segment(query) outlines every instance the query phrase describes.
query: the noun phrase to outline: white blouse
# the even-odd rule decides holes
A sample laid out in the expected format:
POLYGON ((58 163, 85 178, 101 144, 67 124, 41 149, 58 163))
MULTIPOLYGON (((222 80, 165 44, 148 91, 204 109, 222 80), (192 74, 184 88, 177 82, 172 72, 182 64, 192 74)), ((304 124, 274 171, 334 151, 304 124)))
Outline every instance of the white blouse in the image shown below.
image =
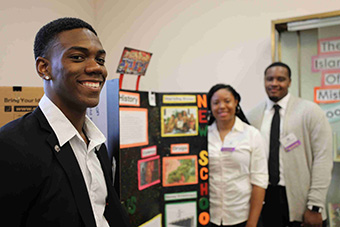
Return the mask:
POLYGON ((252 189, 252 185, 256 185, 265 189, 267 188, 268 178, 267 160, 265 154, 265 148, 263 139, 259 131, 255 128, 246 124, 236 117, 235 123, 231 131, 225 137, 223 142, 221 139, 215 122, 209 126, 208 133, 209 169, 210 212, 211 220, 214 224, 233 225, 247 221, 250 207, 250 201, 252 189))

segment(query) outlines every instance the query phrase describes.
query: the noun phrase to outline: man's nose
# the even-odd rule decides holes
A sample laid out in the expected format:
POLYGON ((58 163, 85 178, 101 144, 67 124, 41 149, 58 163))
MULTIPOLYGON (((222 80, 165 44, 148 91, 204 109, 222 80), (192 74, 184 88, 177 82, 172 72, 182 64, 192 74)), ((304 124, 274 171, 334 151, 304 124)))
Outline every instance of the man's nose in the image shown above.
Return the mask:
POLYGON ((278 86, 278 80, 274 79, 273 81, 272 79, 272 85, 276 86, 277 84, 278 86))
MULTIPOLYGON (((91 74, 104 74, 105 68, 105 66, 99 64, 96 60, 97 59, 91 59, 90 61, 89 59, 86 65, 86 68, 85 69, 86 73, 91 74)), ((105 74, 104 76, 106 76, 105 74)))

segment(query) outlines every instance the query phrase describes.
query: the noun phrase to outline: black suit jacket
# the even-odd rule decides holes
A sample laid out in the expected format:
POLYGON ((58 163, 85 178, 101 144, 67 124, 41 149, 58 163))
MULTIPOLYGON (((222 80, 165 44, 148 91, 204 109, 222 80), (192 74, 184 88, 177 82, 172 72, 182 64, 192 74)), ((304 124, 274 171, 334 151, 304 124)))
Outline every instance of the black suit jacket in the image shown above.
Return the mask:
MULTIPOLYGON (((82 173, 69 142, 60 147, 56 136, 39 107, 35 111, 0 128, 0 223, 4 226, 45 226, 51 227, 55 226, 72 227, 83 226, 92 227, 96 225, 88 193, 82 173)), ((118 197, 112 185, 112 172, 105 145, 101 145, 101 149, 96 152, 102 167, 108 191, 107 203, 104 215, 111 226, 129 226, 126 212, 122 208, 118 197)))

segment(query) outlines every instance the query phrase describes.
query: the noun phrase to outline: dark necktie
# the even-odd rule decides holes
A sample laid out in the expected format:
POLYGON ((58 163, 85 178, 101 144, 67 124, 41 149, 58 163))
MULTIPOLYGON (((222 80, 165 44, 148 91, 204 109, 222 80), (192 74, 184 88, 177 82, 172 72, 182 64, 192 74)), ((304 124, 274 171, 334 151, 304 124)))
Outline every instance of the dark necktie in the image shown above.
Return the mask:
POLYGON ((268 164, 269 170, 269 182, 270 182, 272 186, 276 186, 278 184, 279 180, 279 150, 280 144, 279 140, 280 136, 280 116, 279 112, 280 106, 276 104, 273 107, 275 110, 271 125, 270 138, 270 145, 269 162, 269 166, 268 164))

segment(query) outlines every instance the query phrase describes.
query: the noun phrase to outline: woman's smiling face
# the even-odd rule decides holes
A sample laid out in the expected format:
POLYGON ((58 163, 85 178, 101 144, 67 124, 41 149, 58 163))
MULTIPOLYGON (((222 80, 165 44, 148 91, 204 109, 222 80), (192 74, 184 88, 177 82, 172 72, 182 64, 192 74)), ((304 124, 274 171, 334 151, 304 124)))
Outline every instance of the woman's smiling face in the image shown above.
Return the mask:
POLYGON ((230 120, 234 120, 236 111, 236 108, 238 104, 238 102, 230 91, 226 89, 222 88, 222 89, 217 90, 213 95, 211 99, 211 108, 212 114, 215 118, 217 122, 224 122, 222 121, 229 122, 230 120))

